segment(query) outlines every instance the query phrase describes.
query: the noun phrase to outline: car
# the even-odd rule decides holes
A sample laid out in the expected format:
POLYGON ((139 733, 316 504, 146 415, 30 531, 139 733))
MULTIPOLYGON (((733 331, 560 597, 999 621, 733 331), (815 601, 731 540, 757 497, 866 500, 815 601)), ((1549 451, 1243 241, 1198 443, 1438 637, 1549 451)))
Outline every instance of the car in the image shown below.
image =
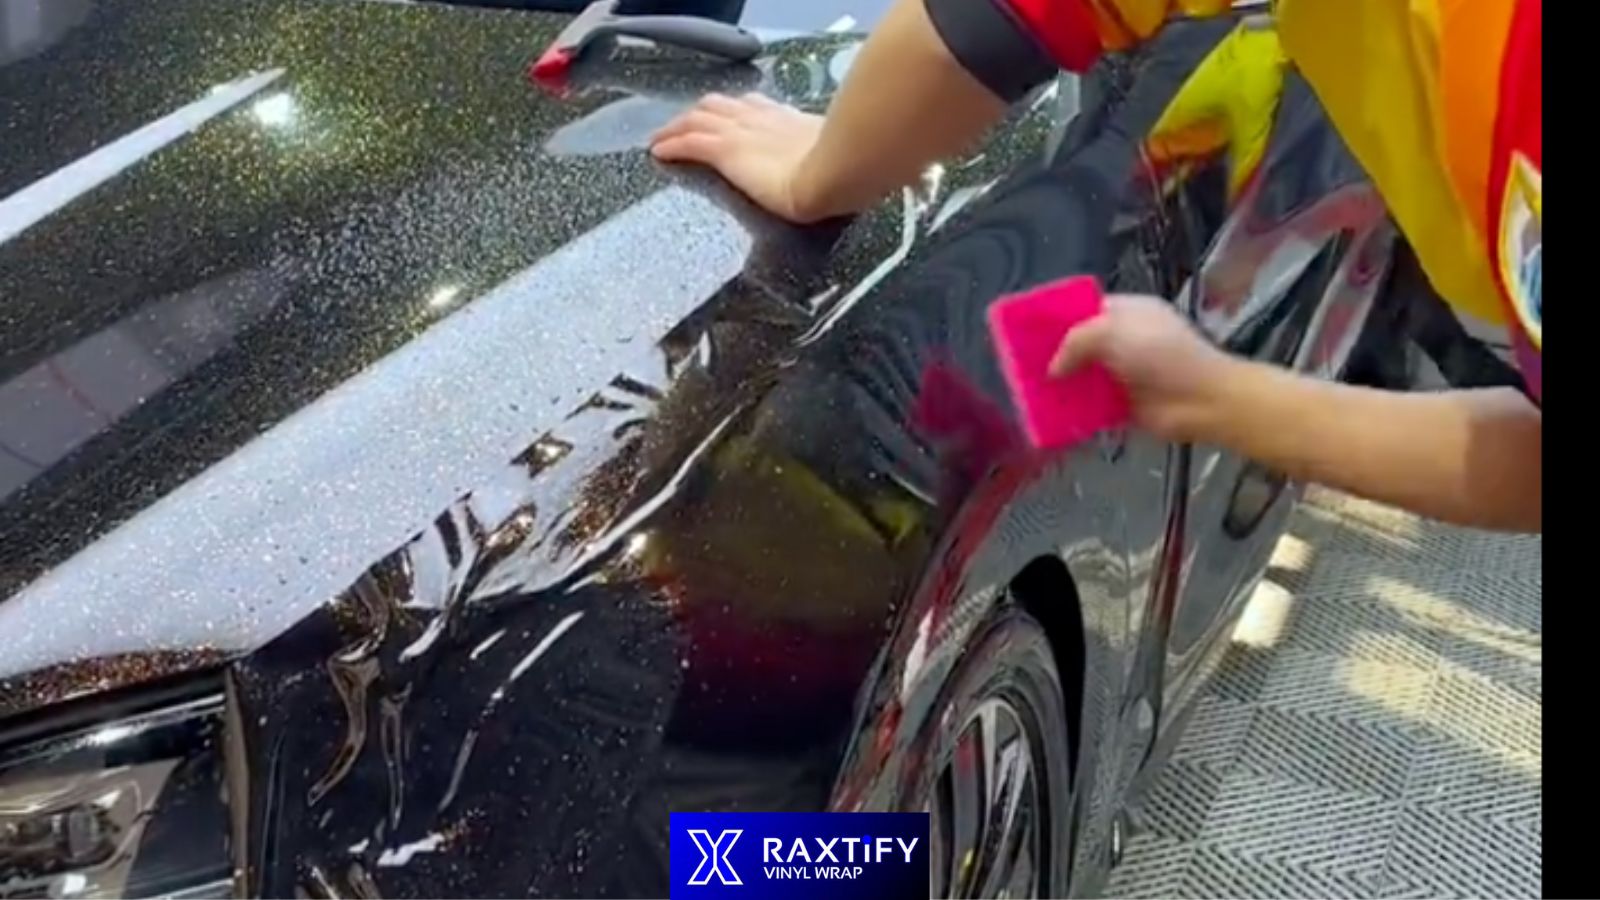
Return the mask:
POLYGON ((984 322, 999 297, 1085 271, 1115 290, 1167 295, 1230 350, 1329 377, 1388 378, 1402 341, 1392 321, 1398 243, 1380 200, 1302 82, 1291 74, 1259 173, 1235 194, 1226 152, 1154 171, 1143 140, 1178 89, 1242 16, 1171 24, 1151 45, 1040 87, 987 142, 857 218, 802 228, 771 219, 706 171, 651 163, 645 136, 704 92, 757 90, 820 111, 851 64, 860 36, 830 33, 772 41, 753 65, 730 66, 661 48, 594 49, 561 85, 531 85, 523 71, 568 21, 562 14, 326 0, 0 0, 0 319, 0 895, 665 896, 669 811, 927 810, 938 896, 1092 895, 1119 854, 1124 811, 1173 746, 1286 526, 1298 486, 1228 452, 1114 430, 1065 453, 1034 453, 1020 437, 984 322))

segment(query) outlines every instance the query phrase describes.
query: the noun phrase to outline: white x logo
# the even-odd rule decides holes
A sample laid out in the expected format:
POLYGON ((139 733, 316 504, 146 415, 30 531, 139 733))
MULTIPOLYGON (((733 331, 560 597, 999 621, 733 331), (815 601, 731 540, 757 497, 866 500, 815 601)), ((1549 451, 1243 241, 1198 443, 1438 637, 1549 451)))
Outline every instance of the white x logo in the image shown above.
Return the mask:
POLYGON ((730 829, 720 832, 716 839, 712 840, 707 829, 688 829, 688 834, 702 854, 702 859, 688 882, 689 886, 707 886, 714 875, 722 885, 743 885, 727 857, 743 829, 730 829))

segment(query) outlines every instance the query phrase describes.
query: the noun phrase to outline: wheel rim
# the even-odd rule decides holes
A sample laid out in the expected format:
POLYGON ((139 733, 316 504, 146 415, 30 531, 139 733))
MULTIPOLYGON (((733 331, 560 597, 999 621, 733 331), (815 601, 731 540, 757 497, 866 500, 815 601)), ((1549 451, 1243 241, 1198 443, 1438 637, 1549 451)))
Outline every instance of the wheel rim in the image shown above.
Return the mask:
POLYGON ((1031 719, 1008 697, 994 697, 981 702, 961 728, 942 767, 929 806, 933 867, 933 895, 939 897, 1030 897, 1041 895, 1043 826, 1044 822, 1035 741, 1030 729, 1031 719))

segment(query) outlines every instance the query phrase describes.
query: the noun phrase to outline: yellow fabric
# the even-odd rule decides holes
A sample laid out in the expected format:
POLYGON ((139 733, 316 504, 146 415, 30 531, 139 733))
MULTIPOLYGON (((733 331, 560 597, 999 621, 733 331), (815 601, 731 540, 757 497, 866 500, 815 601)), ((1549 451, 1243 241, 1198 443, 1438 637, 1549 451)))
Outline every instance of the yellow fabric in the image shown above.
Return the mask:
POLYGON ((1235 199, 1257 169, 1266 151, 1281 94, 1286 60, 1275 30, 1246 22, 1229 34, 1201 63, 1170 102, 1144 144, 1155 165, 1208 157, 1225 150, 1229 168, 1229 200, 1235 199))
POLYGON ((1221 14, 1231 8, 1231 0, 1087 0, 1087 4, 1096 23, 1102 44, 1106 49, 1117 50, 1126 49, 1154 35, 1172 12, 1195 17, 1221 14))
MULTIPOLYGON (((1475 226, 1484 216, 1475 215, 1457 192, 1449 171, 1439 79, 1439 12, 1435 0, 1279 0, 1276 14, 1285 51, 1314 88, 1337 130, 1371 176, 1434 286, 1448 301, 1474 315, 1496 321, 1504 320, 1499 293, 1487 256, 1485 236, 1475 226)), ((1492 107, 1493 97, 1482 101, 1492 107)))
MULTIPOLYGON (((1484 192, 1496 105, 1499 55, 1512 4, 1509 0, 1275 0, 1274 11, 1282 52, 1309 81, 1339 133, 1373 180, 1436 290, 1456 307, 1486 320, 1505 321, 1488 249, 1484 192), (1441 60, 1443 40, 1452 42, 1441 60), (1441 72, 1451 80, 1442 89, 1441 72)), ((1173 153, 1225 144, 1232 155, 1231 183, 1235 191, 1266 149, 1262 126, 1270 127, 1270 110, 1263 93, 1274 81, 1260 44, 1236 31, 1186 84, 1151 136, 1173 153), (1224 98, 1224 88, 1241 89, 1241 97, 1224 98)), ((1232 4, 1221 0, 1087 0, 1107 49, 1123 49, 1151 36, 1170 15, 1204 15, 1226 11, 1232 4)))

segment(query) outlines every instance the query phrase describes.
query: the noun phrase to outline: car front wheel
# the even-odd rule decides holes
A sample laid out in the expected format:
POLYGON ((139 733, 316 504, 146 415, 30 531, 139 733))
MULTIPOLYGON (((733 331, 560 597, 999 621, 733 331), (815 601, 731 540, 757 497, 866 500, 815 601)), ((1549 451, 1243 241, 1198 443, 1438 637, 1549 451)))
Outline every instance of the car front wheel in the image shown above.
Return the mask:
POLYGON ((904 808, 926 810, 929 814, 933 897, 1031 897, 1055 895, 1065 889, 1065 881, 1054 876, 1056 864, 1068 850, 1070 794, 1064 780, 1070 770, 1069 736, 1059 670, 1046 633, 1038 621, 1017 607, 1002 606, 975 635, 939 699, 939 710, 931 718, 927 777, 920 779, 919 796, 909 798, 904 808))

